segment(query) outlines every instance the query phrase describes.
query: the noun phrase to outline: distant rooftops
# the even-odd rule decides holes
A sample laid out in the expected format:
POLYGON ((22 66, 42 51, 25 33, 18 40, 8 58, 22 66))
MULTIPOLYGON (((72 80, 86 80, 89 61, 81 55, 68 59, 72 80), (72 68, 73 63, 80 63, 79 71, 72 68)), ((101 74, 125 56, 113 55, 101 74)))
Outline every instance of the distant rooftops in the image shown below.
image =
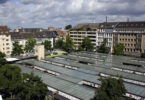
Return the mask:
POLYGON ((9 31, 9 28, 6 26, 0 26, 0 31, 9 31))
POLYGON ((87 28, 96 29, 97 26, 98 28, 99 23, 87 23, 83 24, 79 24, 74 28, 83 28, 81 27, 87 28))
POLYGON ((145 28, 145 21, 141 22, 119 22, 116 26, 115 28, 145 28))
POLYGON ((59 35, 58 34, 56 31, 46 31, 42 32, 35 32, 37 33, 29 32, 11 32, 11 35, 12 39, 24 39, 29 37, 38 38, 55 38, 59 35))
POLYGON ((119 23, 117 22, 103 22, 105 23, 100 23, 98 27, 98 28, 103 29, 112 29, 119 23))
POLYGON ((89 23, 79 24, 75 26, 72 30, 82 30, 87 31, 99 28, 100 29, 107 29, 122 28, 145 28, 145 21, 141 21, 139 22, 110 22, 96 23, 89 23))

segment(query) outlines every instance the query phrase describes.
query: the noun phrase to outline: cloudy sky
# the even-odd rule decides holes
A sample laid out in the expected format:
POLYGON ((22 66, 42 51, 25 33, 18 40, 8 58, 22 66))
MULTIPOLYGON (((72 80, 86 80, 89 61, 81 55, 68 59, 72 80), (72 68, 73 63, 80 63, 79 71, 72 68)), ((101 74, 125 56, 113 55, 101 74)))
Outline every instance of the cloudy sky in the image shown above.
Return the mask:
POLYGON ((0 25, 7 25, 11 28, 14 28, 18 26, 27 27, 39 27, 46 28, 50 26, 58 27, 62 27, 69 24, 75 25, 79 23, 98 22, 104 22, 105 20, 105 16, 108 16, 108 20, 111 21, 126 21, 128 17, 132 21, 145 21, 145 0, 0 0, 0 25))

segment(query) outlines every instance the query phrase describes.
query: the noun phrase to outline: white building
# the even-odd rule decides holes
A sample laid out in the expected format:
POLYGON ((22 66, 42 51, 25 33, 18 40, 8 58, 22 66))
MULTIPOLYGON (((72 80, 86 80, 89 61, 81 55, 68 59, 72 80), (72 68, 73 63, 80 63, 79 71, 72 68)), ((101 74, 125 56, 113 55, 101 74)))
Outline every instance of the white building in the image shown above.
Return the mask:
POLYGON ((10 56, 11 55, 12 47, 12 43, 10 33, 9 35, 7 34, 8 35, 4 34, 0 34, 0 50, 1 52, 6 54, 6 56, 10 56))
POLYGON ((102 43, 104 39, 107 39, 108 40, 107 47, 111 49, 110 50, 111 54, 113 51, 113 33, 114 27, 115 27, 117 23, 116 22, 112 22, 108 23, 104 22, 106 23, 100 23, 98 28, 97 31, 97 36, 96 34, 97 38, 96 40, 97 44, 96 42, 98 48, 102 43))
POLYGON ((57 33, 55 32, 50 31, 48 32, 49 31, 45 32, 33 33, 28 33, 14 32, 11 33, 12 37, 12 42, 17 41, 18 41, 21 46, 22 44, 23 49, 25 47, 26 43, 28 37, 32 37, 32 38, 36 39, 37 43, 35 44, 40 44, 46 40, 51 41, 52 49, 54 47, 54 43, 57 36, 57 33))

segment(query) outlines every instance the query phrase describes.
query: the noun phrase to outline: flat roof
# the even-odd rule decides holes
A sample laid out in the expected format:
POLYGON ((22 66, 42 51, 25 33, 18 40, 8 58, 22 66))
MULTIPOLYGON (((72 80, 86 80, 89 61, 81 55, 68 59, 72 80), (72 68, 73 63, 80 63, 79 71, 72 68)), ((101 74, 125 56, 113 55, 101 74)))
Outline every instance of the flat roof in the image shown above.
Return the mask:
MULTIPOLYGON (((132 73, 125 72, 117 70, 115 70, 111 69, 116 67, 119 68, 132 70, 141 72, 145 73, 144 62, 145 60, 143 59, 130 57, 118 56, 104 54, 96 53, 90 53, 80 52, 78 53, 72 53, 67 55, 63 55, 58 57, 52 58, 47 58, 40 61, 33 59, 19 61, 14 65, 18 65, 21 68, 23 73, 30 73, 32 72, 40 77, 41 77, 45 84, 49 85, 48 86, 56 89, 63 92, 80 99, 85 100, 89 100, 93 97, 95 93, 95 89, 87 87, 79 83, 83 82, 81 81, 89 82, 94 84, 101 85, 101 83, 98 78, 102 77, 98 75, 101 73, 105 73, 104 74, 117 76, 120 75, 124 78, 134 80, 141 82, 145 82, 145 75, 140 75, 132 73), (44 71, 39 71, 35 69, 31 69, 34 67, 39 67, 43 69, 58 73, 58 75, 54 75, 46 73, 42 72, 44 71), (138 67, 130 65, 123 65, 123 61, 124 62, 139 64, 143 66, 142 67, 138 67), (90 64, 83 64, 78 61, 88 62, 90 64), (24 65, 20 63, 26 63, 30 65, 24 65), (33 67, 31 68, 27 67, 29 66, 33 67)), ((129 91, 127 92, 144 98, 145 98, 145 86, 143 86, 136 84, 125 82, 124 81, 125 88, 129 91)))
MULTIPOLYGON (((82 64, 75 62, 73 62, 72 66, 73 64, 73 66, 85 68, 89 70, 93 70, 97 72, 101 72, 106 74, 118 76, 119 74, 119 76, 123 76, 125 78, 136 80, 143 82, 145 82, 145 76, 143 75, 139 75, 125 72, 121 71, 115 70, 110 69, 109 67, 104 64, 101 64, 97 63, 99 64, 88 65, 82 64)), ((67 55, 68 56, 61 55, 63 56, 59 56, 66 59, 72 59, 76 61, 84 61, 81 59, 85 59, 86 58, 81 58, 73 56, 67 55)), ((49 59, 48 59, 46 60, 51 60, 49 59)), ((56 62, 58 61, 57 59, 56 62)), ((89 62, 89 59, 88 60, 89 62)), ((63 64, 63 61, 62 62, 63 64)))
MULTIPOLYGON (((82 69, 85 69, 86 71, 86 68, 79 68, 76 70, 69 69, 64 67, 59 66, 45 63, 41 61, 33 60, 28 60, 24 61, 21 61, 29 64, 33 64, 31 65, 36 66, 49 70, 60 73, 60 75, 56 76, 52 76, 48 74, 45 75, 44 73, 40 72, 39 73, 38 75, 42 78, 47 85, 52 87, 57 88, 64 92, 68 93, 67 90, 60 89, 60 88, 62 84, 60 83, 59 85, 59 83, 60 79, 61 81, 65 81, 66 83, 66 80, 68 84, 73 83, 73 85, 78 85, 79 82, 84 81, 92 82, 97 84, 101 84, 101 82, 97 79, 101 78, 99 76, 95 75, 96 70, 93 71, 91 70, 86 73, 87 72, 82 69), (59 81, 52 81, 56 79, 56 78, 59 79, 59 81), (43 77, 45 76, 46 76, 44 80, 43 77), (56 86, 53 84, 57 84, 56 86), (92 72, 94 73, 91 73, 92 72), (50 78, 47 78, 48 77, 50 78), (50 81, 52 82, 49 82, 50 81)), ((124 83, 124 84, 129 93, 130 93, 134 94, 138 96, 145 97, 145 87, 129 83, 125 82, 124 83)), ((83 97, 83 95, 85 95, 83 92, 82 95, 79 91, 78 93, 80 93, 80 95, 74 95, 73 91, 72 94, 70 91, 69 95, 70 93, 73 96, 75 96, 79 98, 83 97)), ((88 100, 93 97, 94 95, 91 94, 89 97, 89 99, 87 98, 85 99, 83 98, 83 100, 88 100), (92 97, 90 97, 91 95, 92 97)), ((34 73, 38 72, 35 70, 34 69, 34 73)), ((80 85, 79 86, 87 88, 84 86, 80 85)), ((63 84, 64 88, 65 88, 65 84, 63 84)), ((54 60, 58 61, 58 59, 56 59, 54 60)), ((92 90, 90 91, 95 91, 93 90, 92 90)), ((31 70, 33 69, 29 69, 30 70, 31 70)), ((28 69, 27 67, 27 71, 28 69)), ((67 88, 67 85, 66 86, 67 88)))
MULTIPOLYGON (((70 95, 78 98, 84 100, 89 100, 94 96, 95 92, 95 90, 81 85, 74 83, 75 78, 71 83, 71 81, 67 81, 65 78, 65 80, 60 77, 64 77, 62 76, 58 77, 48 74, 46 74, 42 72, 35 70, 30 69, 32 68, 28 68, 24 66, 19 64, 14 64, 18 66, 22 69, 23 74, 24 73, 29 73, 33 72, 36 76, 37 75, 42 78, 43 82, 49 86, 56 89, 61 91, 70 95)), ((70 78, 71 80, 71 77, 70 78)))

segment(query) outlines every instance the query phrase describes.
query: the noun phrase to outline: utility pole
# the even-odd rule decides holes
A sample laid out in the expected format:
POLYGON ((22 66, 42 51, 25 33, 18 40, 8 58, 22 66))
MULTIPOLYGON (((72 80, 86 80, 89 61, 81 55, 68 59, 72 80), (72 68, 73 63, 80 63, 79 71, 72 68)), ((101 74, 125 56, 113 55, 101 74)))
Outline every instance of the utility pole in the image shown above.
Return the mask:
POLYGON ((129 22, 129 18, 127 18, 127 22, 129 22))
POLYGON ((106 24, 108 21, 108 17, 106 15, 106 24))

